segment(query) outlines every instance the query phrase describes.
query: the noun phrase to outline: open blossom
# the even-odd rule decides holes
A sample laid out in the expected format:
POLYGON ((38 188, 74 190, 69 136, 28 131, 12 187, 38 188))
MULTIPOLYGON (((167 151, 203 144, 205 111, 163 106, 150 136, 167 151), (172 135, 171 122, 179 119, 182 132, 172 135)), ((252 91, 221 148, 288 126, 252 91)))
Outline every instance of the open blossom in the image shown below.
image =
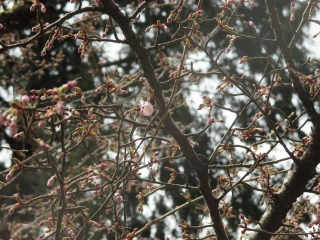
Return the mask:
POLYGON ((153 107, 151 103, 149 102, 144 102, 142 106, 141 105, 141 109, 140 114, 144 116, 148 116, 152 115, 153 111, 153 107))

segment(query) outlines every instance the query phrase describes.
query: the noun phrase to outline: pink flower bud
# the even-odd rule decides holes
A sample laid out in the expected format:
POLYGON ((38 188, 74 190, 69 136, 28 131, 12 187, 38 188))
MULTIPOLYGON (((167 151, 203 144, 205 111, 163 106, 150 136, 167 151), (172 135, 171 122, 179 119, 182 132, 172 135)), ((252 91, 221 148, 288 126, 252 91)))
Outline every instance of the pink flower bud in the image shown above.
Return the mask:
POLYGON ((76 235, 74 231, 72 231, 71 236, 72 239, 76 239, 76 235))
POLYGON ((12 178, 12 176, 9 172, 6 176, 6 181, 10 181, 12 178))
POLYGON ((106 163, 102 163, 97 166, 101 169, 105 169, 108 168, 108 164, 106 163))
POLYGON ((84 104, 85 104, 86 99, 85 98, 83 94, 81 98, 81 103, 84 104))
POLYGON ((11 215, 14 213, 14 209, 12 208, 11 207, 8 211, 8 214, 11 215))
POLYGON ((3 24, 0 23, 0 29, 3 29, 3 24))
POLYGON ((165 33, 166 31, 168 33, 169 32, 169 28, 165 25, 164 26, 165 33))
POLYGON ((92 116, 93 112, 93 108, 90 108, 88 112, 88 116, 92 116))
POLYGON ((78 84, 79 83, 75 80, 71 80, 73 81, 68 81, 67 84, 68 88, 72 89, 76 87, 78 84))
POLYGON ((46 13, 46 8, 42 3, 41 10, 42 13, 46 13))
POLYGON ((43 58, 46 54, 46 51, 44 49, 41 53, 41 55, 43 58))
POLYGON ((41 140, 37 140, 37 142, 38 146, 42 148, 44 150, 48 150, 52 147, 50 145, 45 143, 44 141, 40 139, 41 140))
POLYGON ((69 191, 67 192, 65 197, 67 198, 65 199, 70 199, 71 197, 71 195, 69 191))
POLYGON ((55 108, 56 108, 57 115, 63 116, 64 111, 64 107, 65 103, 62 101, 61 101, 57 103, 55 108))
POLYGON ((21 98, 21 102, 23 106, 25 106, 29 103, 30 99, 29 96, 25 95, 24 94, 21 98))
POLYGON ((30 7, 30 10, 32 13, 35 9, 35 5, 33 3, 30 7))
POLYGON ((52 186, 54 182, 54 177, 50 177, 52 178, 48 179, 47 184, 48 187, 52 186))
POLYGON ((24 133, 22 132, 18 133, 16 133, 13 137, 14 139, 18 139, 24 135, 24 133))
POLYGON ((151 28, 149 27, 148 26, 145 30, 146 33, 150 31, 151 28))
POLYGON ((38 128, 40 129, 44 128, 45 124, 45 121, 44 120, 40 120, 38 123, 38 128))
POLYGON ((18 130, 18 126, 16 122, 12 121, 9 126, 10 133, 12 137, 16 134, 18 130))

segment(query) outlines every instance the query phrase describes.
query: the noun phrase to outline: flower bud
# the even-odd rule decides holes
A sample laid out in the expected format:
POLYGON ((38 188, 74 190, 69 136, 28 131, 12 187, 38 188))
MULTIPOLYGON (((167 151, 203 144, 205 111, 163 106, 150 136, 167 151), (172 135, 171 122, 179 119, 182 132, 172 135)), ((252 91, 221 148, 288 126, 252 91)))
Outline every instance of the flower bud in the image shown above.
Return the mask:
POLYGON ((33 3, 30 7, 30 10, 32 13, 35 9, 35 5, 33 3))

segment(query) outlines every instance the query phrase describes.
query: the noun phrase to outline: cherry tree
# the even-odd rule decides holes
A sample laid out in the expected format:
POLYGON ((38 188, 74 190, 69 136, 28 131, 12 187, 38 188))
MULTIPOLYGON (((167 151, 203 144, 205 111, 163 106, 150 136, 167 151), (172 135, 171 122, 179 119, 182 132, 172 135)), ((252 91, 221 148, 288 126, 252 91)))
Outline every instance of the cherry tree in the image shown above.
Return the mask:
POLYGON ((320 187, 317 167, 320 161, 320 121, 318 96, 320 87, 319 63, 314 51, 312 58, 298 54, 302 38, 309 42, 308 27, 320 24, 316 17, 319 1, 313 0, 303 3, 288 2, 286 10, 280 11, 275 0, 258 1, 240 0, 221 1, 217 14, 204 7, 205 1, 192 2, 186 1, 134 1, 124 7, 119 7, 121 1, 99 0, 89 3, 71 0, 55 21, 47 22, 45 18, 49 8, 45 3, 35 0, 24 9, 33 13, 33 26, 20 37, 9 26, 10 22, 2 21, 0 49, 2 61, 8 65, 7 57, 21 52, 21 69, 27 60, 41 69, 27 72, 21 78, 30 78, 34 75, 43 75, 45 71, 54 72, 66 57, 61 49, 77 44, 77 52, 73 56, 90 65, 92 88, 84 87, 88 77, 80 74, 73 79, 63 79, 50 89, 42 87, 26 92, 22 85, 14 90, 14 99, 0 114, 0 124, 6 135, 20 143, 22 148, 2 147, 12 152, 12 165, 2 172, 0 198, 6 200, 0 209, 9 220, 6 224, 12 239, 95 239, 100 234, 117 239, 154 238, 151 231, 148 237, 144 234, 161 222, 174 221, 182 239, 228 239, 239 236, 243 239, 281 239, 319 237, 320 187), (43 191, 32 195, 10 194, 4 194, 6 190, 15 188, 13 184, 28 178, 30 172, 44 176, 47 180, 38 183, 43 191), (236 193, 250 189, 263 214, 256 220, 243 209, 234 209, 236 193), (184 203, 177 206, 167 203, 167 213, 151 215, 158 195, 167 189, 178 191, 184 203), (126 71, 117 67, 118 61, 111 65, 114 69, 104 67, 105 61, 122 51, 133 53, 137 63, 126 71), (197 225, 191 225, 191 219, 179 219, 179 212, 188 207, 196 208, 200 216, 197 225), (289 91, 297 107, 295 112, 289 112, 280 103, 289 91), (199 124, 185 124, 179 120, 179 112, 190 111, 199 124), (160 16, 139 35, 137 29, 147 20, 149 10, 160 16), (200 146, 196 139, 212 138, 209 149, 204 153, 197 150, 200 146), (245 15, 251 11, 260 11, 267 20, 268 29, 264 29, 257 23, 262 16, 245 15), (242 48, 242 43, 261 47, 259 55, 250 48, 242 48), (235 218, 239 225, 235 231, 228 227, 229 220, 235 218), (134 226, 133 219, 147 219, 145 226, 134 226), (28 221, 10 218, 16 214, 29 215, 28 221), (37 53, 32 48, 44 39, 46 41, 37 53), (137 202, 133 212, 130 196, 133 192, 137 202), (164 182, 160 176, 165 171, 167 178, 164 182), (243 124, 244 114, 250 120, 243 124), (147 44, 146 38, 152 39, 152 45, 147 44), (242 212, 235 217, 234 211, 242 212), (49 55, 49 62, 43 61, 49 55))

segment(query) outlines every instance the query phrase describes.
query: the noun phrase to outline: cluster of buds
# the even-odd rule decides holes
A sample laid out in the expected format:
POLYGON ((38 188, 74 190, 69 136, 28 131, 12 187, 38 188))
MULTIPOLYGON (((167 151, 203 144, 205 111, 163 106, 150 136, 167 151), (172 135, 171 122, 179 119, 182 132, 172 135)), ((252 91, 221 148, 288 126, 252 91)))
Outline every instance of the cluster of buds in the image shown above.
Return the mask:
POLYGON ((53 222, 53 218, 51 217, 48 218, 48 219, 41 221, 40 222, 38 225, 40 227, 45 226, 49 228, 51 228, 51 222, 53 222))
MULTIPOLYGON (((224 78, 223 76, 222 83, 221 83, 215 88, 218 89, 220 92, 225 93, 225 90, 224 90, 227 86, 231 86, 229 87, 233 88, 233 84, 230 80, 229 82, 229 78, 225 76, 224 78)), ((238 77, 237 76, 233 74, 230 78, 232 81, 237 81, 238 77)))
POLYGON ((239 62, 239 64, 241 64, 250 60, 251 59, 247 56, 244 56, 239 62))
POLYGON ((116 222, 115 224, 108 229, 108 234, 113 233, 111 232, 117 233, 119 229, 122 233, 125 233, 125 229, 123 225, 119 222, 116 222))
POLYGON ((259 90, 253 95, 257 97, 258 97, 258 101, 261 103, 262 102, 262 98, 260 97, 265 96, 263 97, 268 98, 270 94, 276 101, 277 99, 277 97, 273 94, 271 92, 271 86, 267 87, 261 84, 260 86, 259 84, 259 90))
POLYGON ((35 94, 36 95, 41 95, 40 100, 42 101, 51 100, 58 101, 62 100, 64 96, 62 93, 65 91, 70 90, 74 90, 76 87, 78 83, 77 81, 78 79, 74 80, 71 80, 64 84, 60 87, 47 90, 32 90, 29 92, 33 95, 30 96, 30 100, 31 102, 35 100, 36 98, 35 94))
POLYGON ((162 63, 164 63, 165 66, 169 66, 169 63, 166 55, 161 51, 155 56, 160 60, 159 66, 160 65, 161 67, 162 63))
POLYGON ((145 101, 141 106, 138 105, 128 110, 126 110, 124 114, 126 115, 130 114, 131 115, 135 112, 139 112, 141 116, 151 116, 153 112, 153 110, 154 110, 152 105, 149 101, 145 101))
POLYGON ((241 225, 240 223, 239 227, 244 229, 241 230, 241 234, 245 234, 246 232, 248 223, 251 223, 252 222, 252 218, 249 216, 248 218, 244 218, 246 217, 242 214, 240 214, 239 217, 241 221, 241 225))
POLYGON ((161 30, 159 29, 164 29, 165 32, 169 32, 169 28, 163 23, 161 24, 159 20, 157 20, 157 24, 154 24, 146 28, 145 31, 146 33, 150 31, 152 29, 157 29, 161 30))
POLYGON ((54 31, 54 32, 50 39, 47 40, 43 49, 41 53, 41 55, 43 58, 46 54, 46 51, 51 50, 52 47, 55 40, 60 40, 62 37, 62 29, 60 28, 56 28, 54 31))
POLYGON ((63 227, 64 232, 69 233, 70 231, 70 235, 71 239, 76 239, 77 235, 76 232, 80 231, 79 230, 79 229, 76 225, 72 220, 72 216, 69 214, 67 214, 65 220, 65 224, 64 229, 63 227))
POLYGON ((15 209, 20 207, 21 205, 21 203, 17 203, 15 204, 8 210, 8 214, 11 215, 13 214, 15 209))
POLYGON ((294 154, 296 157, 300 157, 302 156, 304 152, 307 147, 307 146, 312 145, 314 145, 314 143, 313 139, 307 136, 306 136, 302 138, 301 143, 302 144, 298 144, 295 142, 291 142, 291 145, 295 146, 294 147, 294 154))
POLYGON ((77 32, 79 33, 73 34, 72 33, 72 37, 75 39, 77 39, 81 38, 81 44, 79 48, 78 47, 78 52, 80 55, 81 60, 83 60, 85 55, 86 54, 88 50, 89 42, 87 38, 87 35, 85 29, 82 29, 77 32))
POLYGON ((183 219, 181 219, 181 224, 177 225, 183 229, 183 232, 181 236, 183 238, 186 240, 190 240, 191 239, 189 233, 190 227, 188 223, 183 219))
POLYGON ((99 132, 99 127, 96 123, 95 125, 95 121, 97 117, 95 114, 92 114, 88 120, 84 120, 78 123, 76 128, 69 137, 70 139, 77 138, 77 142, 80 142, 84 136, 88 136, 87 135, 96 139, 98 145, 101 145, 102 143, 100 130, 99 132))
POLYGON ((239 37, 238 37, 235 35, 229 35, 229 33, 226 37, 226 38, 231 40, 229 40, 229 44, 226 50, 226 53, 229 53, 231 49, 231 48, 235 42, 239 37))
POLYGON ((155 164, 157 164, 157 167, 155 172, 158 173, 160 170, 160 160, 156 157, 160 155, 159 151, 154 152, 150 157, 150 160, 148 162, 148 166, 152 172, 152 166, 155 164))
POLYGON ((291 2, 291 8, 290 21, 294 21, 295 19, 295 15, 296 11, 295 4, 294 2, 291 2))
POLYGON ((188 16, 188 20, 191 21, 192 21, 193 26, 197 29, 201 28, 200 27, 199 21, 199 17, 203 12, 203 10, 199 10, 194 13, 190 13, 188 16))
POLYGON ((261 128, 251 128, 249 129, 248 129, 241 131, 240 136, 240 141, 244 142, 245 141, 249 139, 249 138, 253 138, 255 137, 254 135, 256 131, 261 132, 263 132, 263 129, 261 128))
POLYGON ((110 25, 106 25, 104 33, 102 34, 102 38, 105 38, 108 32, 112 26, 110 25))
POLYGON ((179 151, 180 153, 181 148, 178 146, 180 145, 172 144, 169 146, 171 147, 173 151, 171 155, 171 156, 175 156, 179 151))
POLYGON ((65 98, 68 99, 75 97, 79 97, 81 96, 82 98, 83 94, 82 89, 78 87, 74 87, 73 90, 74 92, 67 95, 66 96, 65 98))
POLYGON ((11 135, 13 138, 17 139, 23 136, 24 133, 20 132, 22 133, 17 134, 18 130, 18 123, 23 113, 23 108, 28 107, 31 100, 30 99, 26 94, 21 97, 21 101, 17 100, 12 101, 10 104, 10 108, 4 112, 0 114, 0 126, 8 127, 11 135))
POLYGON ((117 204, 121 204, 122 202, 123 196, 122 198, 121 190, 117 190, 115 194, 115 200, 117 204))
MULTIPOLYGON (((320 197, 318 197, 318 198, 315 205, 312 209, 312 212, 315 213, 316 217, 316 219, 312 221, 308 224, 309 229, 310 228, 315 225, 320 225, 320 197)), ((320 192, 320 183, 318 183, 318 185, 312 190, 319 192, 320 192)))
POLYGON ((180 7, 171 11, 169 17, 167 18, 167 22, 168 24, 172 22, 173 21, 175 21, 177 24, 180 20, 180 16, 182 11, 182 8, 180 7))
POLYGON ((53 116, 62 116, 64 115, 65 103, 62 101, 58 101, 55 106, 48 106, 43 109, 44 110, 47 112, 43 115, 40 115, 40 119, 42 119, 38 122, 38 126, 40 129, 44 127, 45 123, 44 119, 47 119, 52 117, 53 116))
POLYGON ((108 75, 105 71, 104 76, 106 80, 106 83, 103 84, 96 89, 95 92, 98 92, 104 89, 106 90, 108 94, 114 93, 121 94, 127 94, 128 92, 127 90, 123 90, 121 86, 117 84, 116 84, 111 80, 110 80, 108 75))
POLYGON ((200 104, 197 109, 198 110, 200 110, 204 108, 204 107, 208 107, 209 109, 207 121, 207 124, 209 124, 213 123, 214 118, 211 118, 211 116, 212 110, 215 105, 214 101, 212 99, 205 95, 204 96, 203 94, 202 99, 204 99, 204 103, 200 104))
MULTIPOLYGON (((37 24, 34 28, 33 26, 31 30, 32 32, 36 32, 40 31, 41 27, 39 23, 38 26, 37 24)), ((50 23, 46 23, 42 25, 44 26, 42 27, 47 27, 49 24, 50 23)))
POLYGON ((135 236, 135 234, 138 230, 138 228, 134 228, 136 229, 133 229, 133 231, 127 234, 125 239, 130 240, 132 240, 135 236))
POLYGON ((143 211, 144 196, 142 192, 138 192, 140 193, 135 197, 137 198, 139 202, 138 209, 138 210, 141 214, 143 211))
POLYGON ((275 74, 275 82, 273 86, 274 87, 283 85, 282 84, 282 79, 279 72, 277 71, 275 74))
POLYGON ((231 147, 227 145, 223 145, 219 147, 216 154, 219 155, 223 153, 223 152, 227 152, 228 154, 233 155, 233 153, 231 147))
MULTIPOLYGON (((177 77, 180 69, 181 68, 177 67, 177 70, 170 73, 169 78, 172 78, 177 77)), ((188 68, 185 66, 184 65, 181 71, 181 73, 183 73, 188 72, 188 68)))
POLYGON ((175 179, 177 175, 177 171, 175 169, 167 167, 164 168, 164 169, 171 172, 170 176, 170 180, 169 178, 168 183, 170 183, 171 184, 175 179))
POLYGON ((187 189, 186 194, 182 193, 180 193, 180 197, 181 195, 184 199, 189 200, 191 199, 191 195, 189 191, 187 189))
POLYGON ((215 107, 215 104, 213 100, 207 96, 205 94, 204 96, 203 94, 202 99, 204 99, 204 103, 200 104, 197 109, 198 110, 200 110, 205 107, 209 107, 211 110, 214 105, 215 107))
MULTIPOLYGON (((185 43, 190 51, 193 51, 194 49, 194 47, 190 40, 188 36, 187 37, 186 35, 182 37, 182 40, 186 42, 185 43)), ((200 40, 199 36, 197 35, 198 31, 193 31, 194 34, 192 35, 196 36, 196 39, 199 40, 200 40)))
POLYGON ((45 8, 44 4, 40 3, 39 0, 34 0, 32 5, 30 7, 30 11, 32 12, 36 10, 34 9, 40 9, 41 12, 44 13, 46 12, 46 6, 45 8))
MULTIPOLYGON (((309 92, 310 96, 313 96, 319 91, 320 87, 320 68, 316 69, 316 76, 312 75, 305 75, 300 72, 293 70, 295 69, 289 68, 287 69, 292 72, 293 72, 296 77, 298 77, 301 82, 309 86, 309 92)), ((311 60, 308 60, 308 62, 312 62, 313 63, 311 60)), ((316 64, 318 63, 316 62, 315 62, 316 64)))
POLYGON ((15 164, 6 176, 6 181, 10 181, 11 180, 13 175, 15 171, 20 169, 22 166, 21 162, 17 159, 14 159, 15 164))

